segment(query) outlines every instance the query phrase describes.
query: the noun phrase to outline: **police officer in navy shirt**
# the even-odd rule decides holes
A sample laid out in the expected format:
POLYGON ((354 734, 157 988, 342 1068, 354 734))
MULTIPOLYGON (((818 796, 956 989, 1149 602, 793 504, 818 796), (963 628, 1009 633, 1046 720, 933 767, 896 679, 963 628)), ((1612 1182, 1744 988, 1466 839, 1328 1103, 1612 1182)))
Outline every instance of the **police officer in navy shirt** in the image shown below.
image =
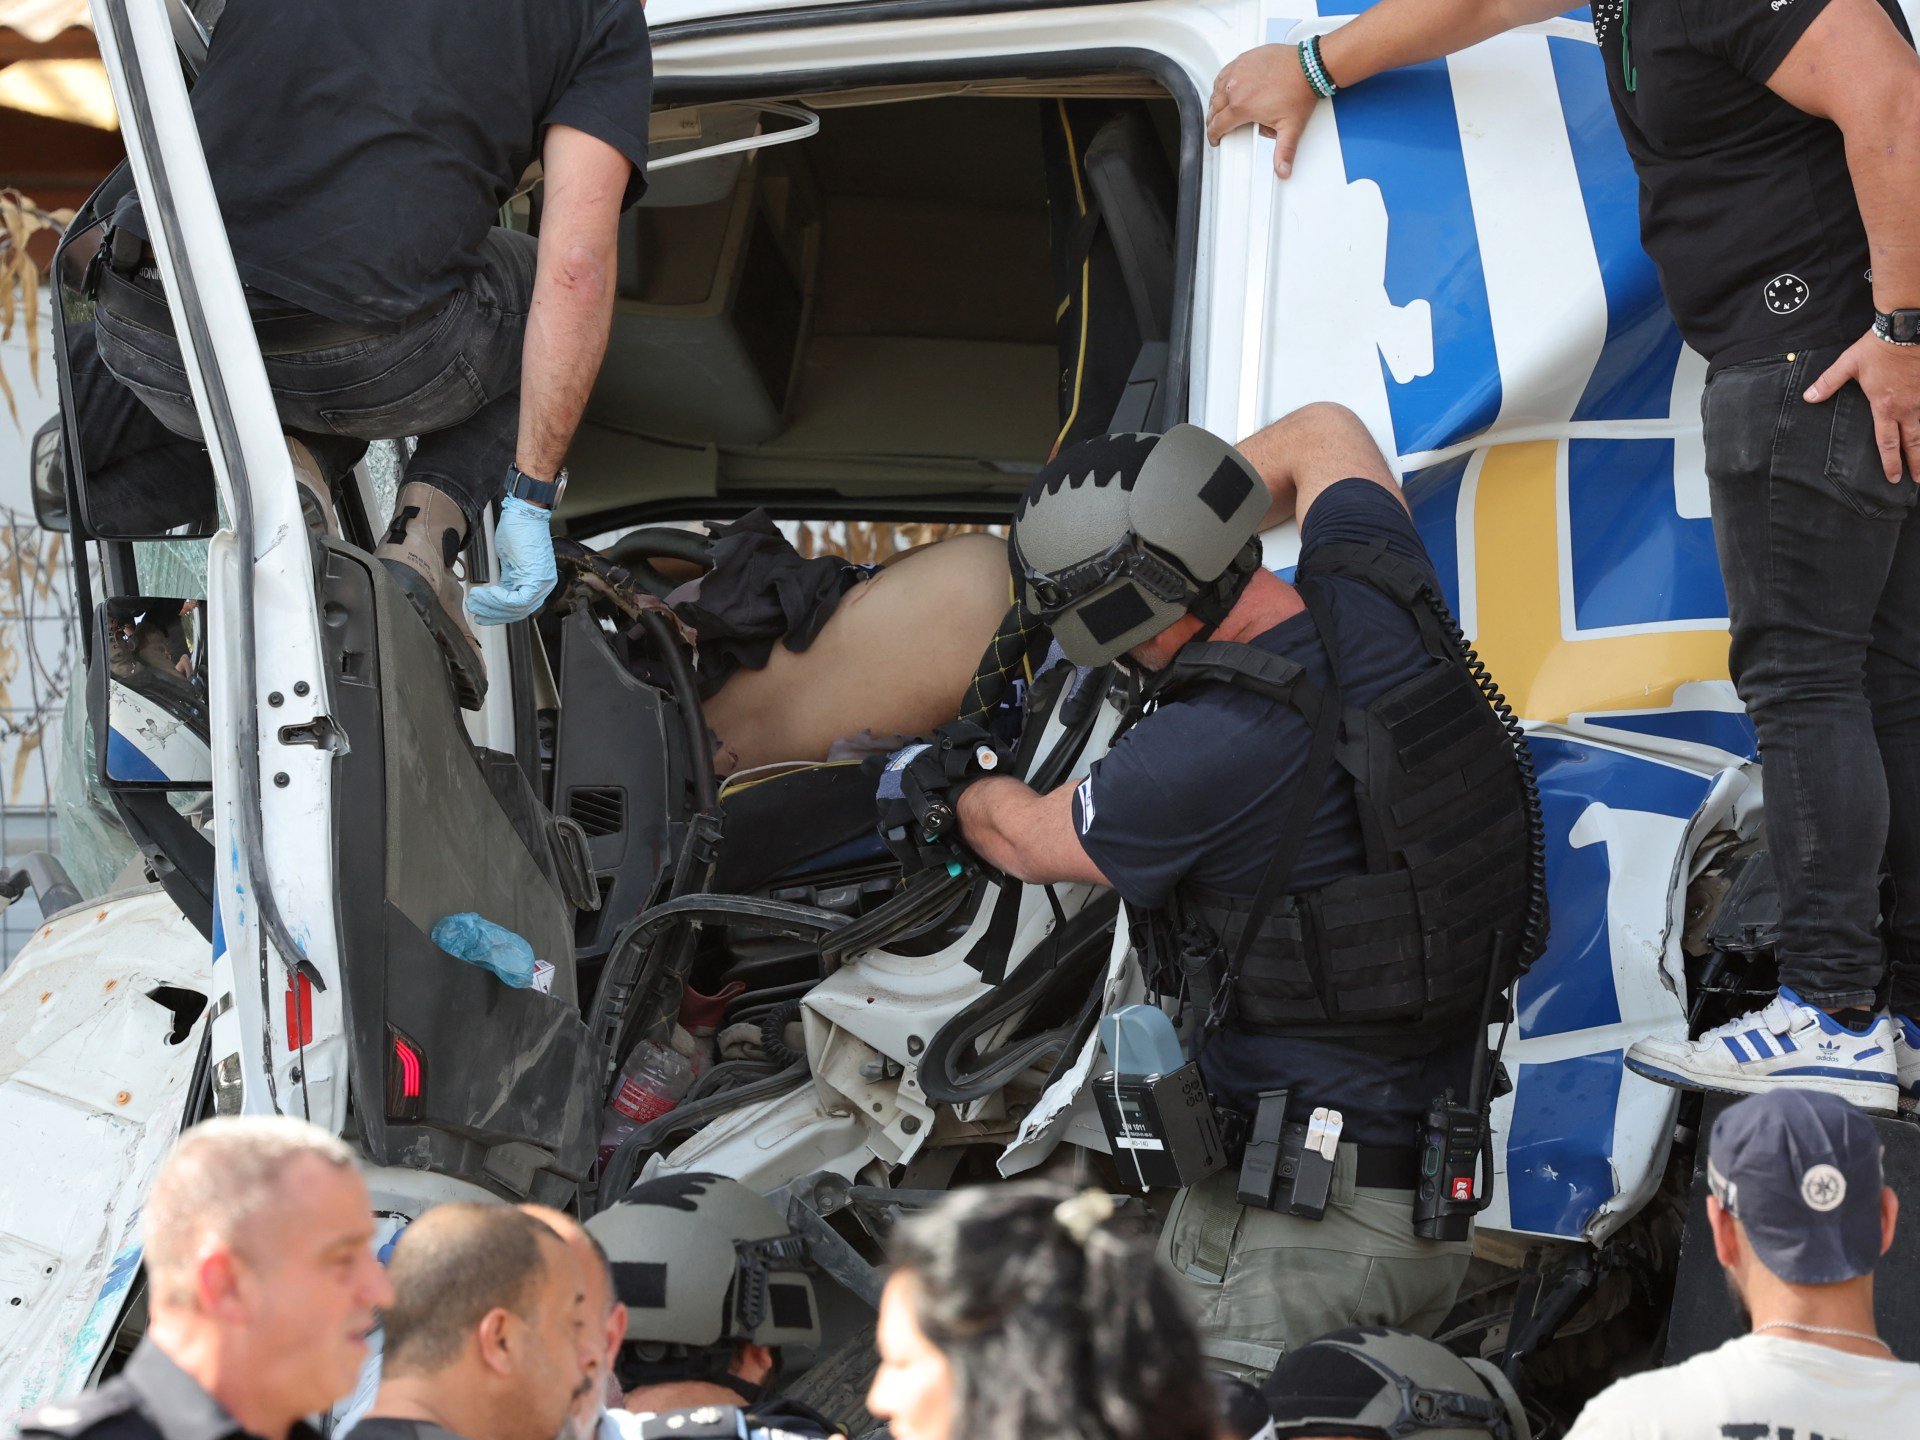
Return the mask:
MULTIPOLYGON (((1451 1307, 1468 1262, 1469 1243, 1417 1238, 1412 1211, 1418 1128, 1436 1096, 1466 1094, 1498 931, 1519 951, 1530 875, 1524 787, 1513 744, 1450 647, 1431 564, 1390 469, 1356 415, 1324 403, 1294 413, 1234 448, 1197 428, 1084 441, 1049 463, 1020 502, 1009 543, 1017 585, 1076 664, 1119 660, 1145 675, 1154 702, 1080 781, 1041 795, 1012 777, 967 773, 945 783, 964 843, 987 863, 1027 883, 1088 882, 1111 886, 1156 937, 1143 957, 1152 990, 1184 1000, 1203 1074, 1217 1108, 1252 1119, 1264 1094, 1283 1091, 1287 1121, 1336 1108, 1344 1119, 1330 1202, 1318 1221, 1239 1204, 1234 1168, 1181 1192, 1163 1233, 1163 1256, 1196 1288, 1210 1355, 1223 1366, 1264 1374, 1285 1350, 1348 1322, 1433 1330, 1451 1307), (1295 585, 1261 567, 1258 531, 1298 513, 1303 541, 1295 585), (1417 835, 1386 813, 1406 801, 1435 820, 1417 835), (1266 918, 1255 913, 1264 882, 1278 892, 1266 918), (1181 956, 1199 945, 1207 964, 1183 969, 1181 956)), ((952 727, 931 753, 964 754, 971 739, 952 727)), ((939 764, 915 759, 920 789, 940 788, 939 764)))
MULTIPOLYGON (((1715 536, 1729 603, 1731 675, 1754 723, 1766 774, 1767 831, 1780 900, 1779 993, 1764 1006, 1692 1039, 1650 1037, 1629 1048, 1627 1066, 1665 1084, 1732 1093, 1814 1087, 1883 1113, 1920 1106, 1920 532, 1920 343, 1920 58, 1897 0, 1595 0, 1591 17, 1614 112, 1639 180, 1641 236, 1681 335, 1709 364, 1701 412, 1715 536)), ((1276 136, 1275 170, 1288 174, 1298 136, 1321 98, 1391 68, 1421 62, 1567 10, 1565 0, 1383 0, 1323 38, 1250 50, 1220 72, 1209 115, 1212 139, 1251 122, 1276 136)))

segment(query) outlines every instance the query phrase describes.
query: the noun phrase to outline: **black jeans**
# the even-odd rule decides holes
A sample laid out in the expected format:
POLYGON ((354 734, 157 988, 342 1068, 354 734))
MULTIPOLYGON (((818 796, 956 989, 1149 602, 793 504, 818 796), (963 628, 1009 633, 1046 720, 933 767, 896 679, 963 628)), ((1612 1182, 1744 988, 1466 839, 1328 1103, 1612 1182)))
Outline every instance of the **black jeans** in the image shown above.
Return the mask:
POLYGON ((1832 347, 1734 365, 1712 375, 1702 401, 1714 529, 1731 612, 1731 673, 1758 733, 1764 769, 1767 830, 1781 900, 1780 979, 1809 1003, 1829 1008, 1876 1004, 1888 998, 1899 1013, 1920 1014, 1920 532, 1915 481, 1887 482, 1877 453, 1869 404, 1856 383, 1821 405, 1806 404, 1800 394, 1841 352, 1832 347), (1890 877, 1882 928, 1883 860, 1890 877))
MULTIPOLYGON (((357 462, 369 441, 420 437, 404 479, 425 481, 459 500, 472 530, 483 508, 498 496, 517 443, 521 351, 535 274, 536 242, 530 235, 495 228, 481 246, 483 267, 462 291, 437 311, 390 330, 376 330, 320 349, 262 355, 283 428, 312 448, 323 471, 336 480, 357 462)), ((99 351, 109 370, 176 433, 198 439, 201 433, 175 337, 148 327, 101 304, 98 310, 99 351)), ((256 316, 298 310, 248 292, 256 316)), ((160 295, 159 279, 136 276, 135 282, 160 295)))

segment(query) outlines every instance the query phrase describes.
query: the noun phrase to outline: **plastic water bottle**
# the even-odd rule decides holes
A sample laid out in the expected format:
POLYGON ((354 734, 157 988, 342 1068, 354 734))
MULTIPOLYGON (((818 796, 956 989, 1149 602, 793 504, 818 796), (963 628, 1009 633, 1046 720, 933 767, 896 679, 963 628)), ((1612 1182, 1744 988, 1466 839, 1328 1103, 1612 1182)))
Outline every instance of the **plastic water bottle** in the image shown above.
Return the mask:
POLYGON ((695 1071, 687 1059, 674 1050, 644 1039, 637 1043, 620 1071, 604 1117, 605 1122, 599 1144, 599 1154, 603 1164, 634 1129, 674 1109, 693 1082, 695 1071))

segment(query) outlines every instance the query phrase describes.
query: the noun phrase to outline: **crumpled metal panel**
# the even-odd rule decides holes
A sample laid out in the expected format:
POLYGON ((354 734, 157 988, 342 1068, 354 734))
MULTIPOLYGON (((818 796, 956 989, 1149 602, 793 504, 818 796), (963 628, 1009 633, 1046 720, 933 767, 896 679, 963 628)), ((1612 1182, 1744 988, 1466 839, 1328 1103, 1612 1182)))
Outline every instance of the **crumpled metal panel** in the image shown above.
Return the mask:
POLYGON ((175 1011, 149 997, 161 986, 208 995, 213 958, 207 943, 158 887, 71 909, 40 928, 0 979, 0 1153, 14 1158, 0 1192, 0 1407, 0 1435, 9 1435, 22 1411, 83 1386, 111 1331, 139 1261, 138 1218, 153 1172, 178 1133, 189 1081, 207 1021, 204 1005, 183 1030, 175 1011))

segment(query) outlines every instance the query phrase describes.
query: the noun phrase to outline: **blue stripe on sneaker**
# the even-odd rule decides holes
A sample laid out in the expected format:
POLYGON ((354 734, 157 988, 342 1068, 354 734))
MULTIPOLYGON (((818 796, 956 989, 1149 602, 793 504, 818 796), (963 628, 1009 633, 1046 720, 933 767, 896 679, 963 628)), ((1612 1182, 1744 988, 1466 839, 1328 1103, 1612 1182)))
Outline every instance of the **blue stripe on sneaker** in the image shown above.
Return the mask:
POLYGON ((1756 1057, 1762 1059, 1773 1058, 1774 1052, 1764 1036, 1757 1030, 1751 1030, 1745 1033, 1745 1039, 1755 1052, 1756 1057))
POLYGON ((1734 1036, 1724 1036, 1723 1042, 1735 1061, 1742 1064, 1748 1063, 1751 1058, 1734 1036))
POLYGON ((1775 1037, 1777 1043, 1782 1054, 1797 1052, 1797 1047, 1790 1033, 1782 1033, 1775 1037))
POLYGON ((1773 1071, 1775 1078, 1794 1076, 1817 1076, 1855 1081, 1865 1084, 1883 1084, 1897 1088, 1894 1076, 1863 1071, 1840 1066, 1802 1066, 1773 1071))
POLYGON ((1868 1049, 1857 1052, 1853 1057, 1855 1061, 1862 1061, 1884 1053, 1884 1047, 1877 1045, 1868 1049))

